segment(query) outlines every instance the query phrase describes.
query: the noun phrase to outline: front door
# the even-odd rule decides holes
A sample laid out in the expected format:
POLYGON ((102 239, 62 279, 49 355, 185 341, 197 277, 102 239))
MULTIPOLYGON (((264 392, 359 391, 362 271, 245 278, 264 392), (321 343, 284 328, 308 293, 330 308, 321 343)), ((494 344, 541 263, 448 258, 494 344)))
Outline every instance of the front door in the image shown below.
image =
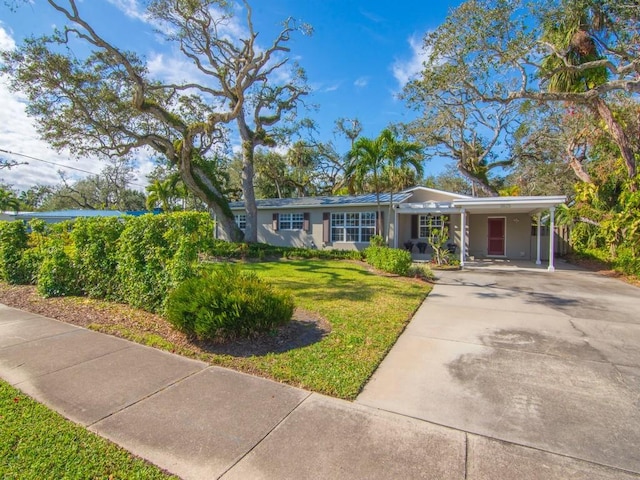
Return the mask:
POLYGON ((505 218, 488 218, 488 255, 495 256, 505 256, 505 218))

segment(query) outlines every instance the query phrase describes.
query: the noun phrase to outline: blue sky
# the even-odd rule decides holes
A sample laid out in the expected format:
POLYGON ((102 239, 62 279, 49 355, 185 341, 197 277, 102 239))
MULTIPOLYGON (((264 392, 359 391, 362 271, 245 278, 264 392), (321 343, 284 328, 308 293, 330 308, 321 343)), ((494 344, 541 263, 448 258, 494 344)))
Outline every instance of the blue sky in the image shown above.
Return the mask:
MULTIPOLYGON (((313 90, 307 101, 318 106, 318 110, 307 112, 318 124, 318 139, 335 141, 342 154, 348 147, 347 142, 334 136, 334 121, 339 118, 358 118, 364 126, 363 135, 373 137, 391 123, 407 121, 414 115, 397 96, 405 82, 420 70, 422 38, 427 31, 434 29, 444 20, 449 9, 459 5, 460 1, 427 2, 414 0, 404 0, 396 4, 378 0, 252 0, 255 29, 259 32, 259 42, 266 46, 274 39, 284 19, 290 16, 313 25, 314 33, 310 36, 295 35, 290 43, 290 57, 298 61, 307 73, 308 81, 313 90)), ((171 46, 161 42, 144 17, 141 3, 134 0, 86 0, 78 2, 81 12, 100 34, 120 47, 134 50, 147 58, 153 71, 161 78, 187 72, 190 68, 171 46)), ((23 97, 8 91, 5 80, 0 81, 0 142, 0 148, 97 173, 103 166, 92 159, 73 160, 67 155, 54 152, 38 139, 31 121, 24 112, 23 97)), ((54 25, 63 25, 63 19, 42 0, 36 0, 12 13, 4 5, 0 7, 0 48, 9 48, 31 34, 49 33, 54 25)), ((61 167, 28 159, 29 164, 0 172, 3 181, 22 189, 37 183, 55 184, 59 182, 57 171, 61 167)), ((144 176, 152 167, 142 154, 139 159, 138 185, 146 184, 144 176)), ((440 171, 442 164, 430 163, 425 165, 427 173, 440 171)), ((74 170, 64 170, 69 177, 78 178, 85 174, 74 170)))

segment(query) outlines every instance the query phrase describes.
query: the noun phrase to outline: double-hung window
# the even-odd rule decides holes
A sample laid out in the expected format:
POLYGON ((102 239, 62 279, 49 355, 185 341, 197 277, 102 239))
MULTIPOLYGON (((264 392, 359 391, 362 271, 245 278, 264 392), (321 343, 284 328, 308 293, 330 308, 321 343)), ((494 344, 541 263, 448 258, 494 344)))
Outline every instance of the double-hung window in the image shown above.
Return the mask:
POLYGON ((280 230, 302 230, 304 225, 304 213, 280 213, 278 221, 280 230))
POLYGON ((331 242, 369 242, 371 237, 375 234, 376 216, 375 212, 359 212, 355 213, 331 213, 331 242))
POLYGON ((419 238, 426 238, 430 237, 431 230, 440 230, 443 226, 443 222, 444 220, 442 216, 420 215, 419 220, 419 238))
POLYGON ((235 217, 235 222, 238 227, 241 231, 245 231, 246 227, 246 214, 236 214, 235 217))

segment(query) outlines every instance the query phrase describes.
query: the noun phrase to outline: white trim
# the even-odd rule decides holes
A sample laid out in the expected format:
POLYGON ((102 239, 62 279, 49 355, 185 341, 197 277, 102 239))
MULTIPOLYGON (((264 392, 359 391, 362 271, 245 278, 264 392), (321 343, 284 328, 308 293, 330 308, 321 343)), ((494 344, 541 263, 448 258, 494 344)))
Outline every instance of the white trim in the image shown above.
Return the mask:
POLYGON ((549 210, 550 215, 549 238, 549 259, 548 272, 555 272, 554 261, 554 253, 555 255, 554 249, 555 237, 554 233, 555 225, 555 207, 551 207, 549 210))
POLYGON ((461 221, 460 244, 460 266, 464 268, 464 264, 466 253, 466 212, 464 208, 460 212, 461 217, 461 221))
POLYGON ((416 186, 403 190, 398 193, 410 193, 418 190, 441 194, 454 198, 465 199, 469 199, 474 198, 467 195, 459 194, 442 190, 421 186, 416 186))
POLYGON ((553 206, 566 202, 566 196, 530 196, 512 197, 478 197, 466 199, 458 199, 453 201, 453 204, 458 207, 503 205, 512 205, 525 206, 529 204, 537 206, 553 206))
MULTIPOLYGON (((398 249, 398 241, 399 233, 398 235, 399 229, 398 223, 399 219, 398 210, 399 209, 395 208, 393 209, 394 213, 394 223, 393 236, 393 240, 394 248, 398 249)), ((390 227, 390 225, 387 225, 388 230, 390 227)), ((388 219, 388 223, 389 221, 391 219, 388 219)))
POLYGON ((507 258, 507 226, 508 224, 506 216, 487 216, 487 258, 507 258), (503 254, 499 255, 491 254, 489 252, 489 219, 503 219, 504 223, 503 251, 503 254))
POLYGON ((541 215, 540 211, 537 215, 537 241, 536 239, 537 248, 536 265, 541 265, 541 215))

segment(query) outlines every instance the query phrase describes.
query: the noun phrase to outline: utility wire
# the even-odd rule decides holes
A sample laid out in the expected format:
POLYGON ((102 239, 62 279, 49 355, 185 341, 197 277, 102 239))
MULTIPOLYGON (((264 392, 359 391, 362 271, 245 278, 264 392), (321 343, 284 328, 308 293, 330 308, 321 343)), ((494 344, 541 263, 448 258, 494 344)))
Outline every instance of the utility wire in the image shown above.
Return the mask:
MULTIPOLYGON (((22 157, 41 162, 52 165, 85 173, 96 176, 100 174, 85 170, 79 168, 58 163, 24 154, 20 153, 14 152, 0 148, 0 152, 11 155, 22 157)), ((145 189, 145 185, 142 185, 130 182, 126 182, 130 185, 137 186, 145 189)))

